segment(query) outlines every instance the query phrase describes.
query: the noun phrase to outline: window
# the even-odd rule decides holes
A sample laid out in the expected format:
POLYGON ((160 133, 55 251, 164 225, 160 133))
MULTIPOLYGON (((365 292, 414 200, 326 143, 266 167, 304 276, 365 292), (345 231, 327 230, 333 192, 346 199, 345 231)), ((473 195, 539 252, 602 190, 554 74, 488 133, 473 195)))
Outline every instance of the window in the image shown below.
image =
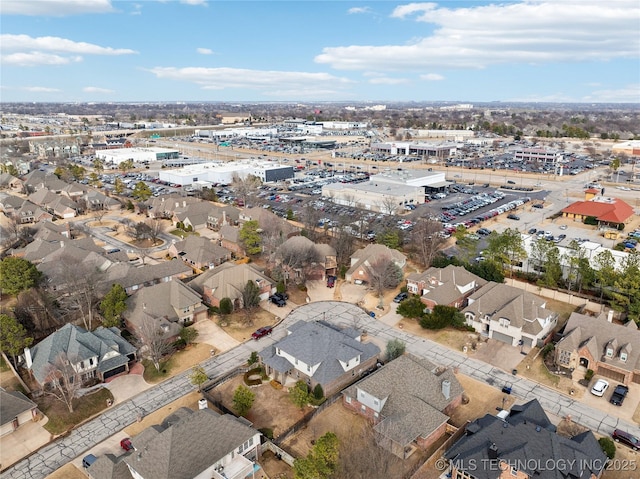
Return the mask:
POLYGON ((377 418, 379 417, 379 413, 378 412, 374 412, 374 417, 377 418))
POLYGON ((361 405, 361 410, 362 412, 366 412, 366 407, 365 405, 361 405))
POLYGON ((627 352, 620 352, 620 359, 621 361, 626 362, 627 358, 627 352))
POLYGON ((562 364, 566 365, 570 363, 571 353, 570 351, 562 350, 559 353, 558 361, 562 364))
POLYGON ((611 348, 607 348, 606 353, 606 357, 611 358, 613 357, 613 349, 611 348))
POLYGON ((499 322, 500 326, 507 327, 509 327, 510 323, 510 320, 505 318, 500 318, 499 322))
POLYGON ((310 372, 311 370, 311 369, 310 365, 307 365, 307 371, 310 372))
POLYGON ((345 401, 348 403, 346 404, 351 404, 352 402, 352 398, 350 396, 346 396, 345 399, 345 401))
POLYGON ((374 403, 375 405, 379 405, 379 403, 378 399, 374 399, 374 403))

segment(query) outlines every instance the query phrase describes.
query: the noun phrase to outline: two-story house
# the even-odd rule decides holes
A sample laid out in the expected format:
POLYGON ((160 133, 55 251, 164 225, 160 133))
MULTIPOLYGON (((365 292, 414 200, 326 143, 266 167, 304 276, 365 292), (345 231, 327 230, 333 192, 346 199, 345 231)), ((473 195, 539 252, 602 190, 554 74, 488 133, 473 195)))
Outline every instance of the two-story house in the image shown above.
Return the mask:
POLYGON ((318 244, 313 242, 305 236, 292 236, 279 246, 276 252, 275 259, 276 265, 279 265, 288 279, 294 281, 301 278, 308 280, 324 280, 329 276, 333 276, 337 274, 337 254, 335 249, 331 246, 327 244, 318 244))
POLYGON ((444 268, 432 267, 422 273, 411 273, 407 278, 407 289, 411 294, 419 295, 422 303, 431 311, 437 305, 451 306, 459 309, 466 305, 465 301, 467 297, 487 283, 487 281, 459 266, 449 265, 444 268))
POLYGON ((571 370, 584 370, 591 369, 597 374, 627 385, 640 382, 640 332, 635 321, 631 320, 624 325, 613 323, 613 310, 596 317, 578 313, 572 313, 564 329, 564 334, 561 340, 556 344, 555 353, 555 361, 558 366, 571 370))
POLYGON ((536 295, 502 283, 489 282, 468 297, 468 306, 462 310, 467 324, 483 335, 514 346, 531 347, 542 345, 557 324, 558 314, 545 308, 546 302, 536 295))
POLYGON ((90 479, 171 479, 243 479, 251 476, 258 469, 256 462, 260 455, 260 433, 246 421, 230 415, 221 415, 207 408, 194 411, 187 408, 180 408, 168 417, 160 424, 149 427, 130 439, 134 450, 130 453, 117 458, 111 455, 100 456, 86 471, 90 479), (114 476, 114 470, 118 471, 119 476, 114 476))
POLYGON ((377 262, 386 257, 390 258, 399 268, 404 269, 406 262, 406 256, 396 250, 380 244, 369 244, 364 248, 357 250, 351 257, 350 267, 347 271, 345 277, 346 281, 358 284, 369 282, 370 278, 369 267, 377 262))
POLYGON ((168 249, 168 253, 171 257, 180 259, 193 268, 197 270, 202 270, 211 269, 231 259, 231 251, 217 244, 213 241, 207 238, 196 236, 189 236, 184 240, 173 243, 168 249))
POLYGON ((289 385, 303 379, 312 388, 320 384, 326 396, 330 396, 355 380, 374 367, 380 354, 380 350, 375 344, 362 342, 362 333, 353 329, 340 330, 329 324, 321 321, 308 322, 298 321, 287 327, 287 336, 274 344, 259 352, 260 361, 269 376, 285 385, 289 385))
POLYGON ((120 336, 120 331, 116 328, 109 328, 99 327, 93 331, 88 331, 71 324, 67 324, 34 346, 24 350, 25 366, 35 380, 43 387, 56 378, 52 374, 58 366, 57 362, 62 354, 71 362, 75 371, 83 381, 96 378, 102 381, 108 378, 128 371, 130 362, 135 360, 137 349, 120 336))
POLYGON ((463 390, 452 370, 438 367, 425 359, 408 354, 399 357, 343 391, 343 406, 364 416, 372 421, 376 440, 379 445, 401 458, 408 458, 417 448, 426 449, 445 434, 449 414, 461 403, 463 390))

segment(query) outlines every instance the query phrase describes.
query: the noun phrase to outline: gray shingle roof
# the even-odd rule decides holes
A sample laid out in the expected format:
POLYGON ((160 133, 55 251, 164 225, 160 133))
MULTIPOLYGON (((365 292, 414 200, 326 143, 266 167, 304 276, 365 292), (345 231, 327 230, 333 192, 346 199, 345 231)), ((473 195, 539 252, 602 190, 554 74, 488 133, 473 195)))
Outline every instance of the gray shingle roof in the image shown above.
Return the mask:
POLYGON ((588 431, 571 439, 565 438, 531 421, 512 421, 508 417, 506 421, 491 415, 486 415, 468 426, 466 435, 461 438, 445 453, 445 458, 452 460, 461 470, 466 470, 477 479, 497 479, 501 473, 498 467, 490 461, 489 448, 494 444, 497 451, 497 458, 504 461, 532 477, 543 479, 565 479, 570 478, 589 479, 593 473, 597 478, 602 470, 592 467, 597 464, 604 466, 606 458, 592 432, 588 431), (560 460, 565 467, 549 467, 548 464, 560 464, 560 460))
POLYGON ((407 282, 423 282, 428 286, 428 290, 424 292, 423 297, 433 300, 436 304, 445 305, 450 304, 465 294, 460 289, 473 283, 476 288, 486 285, 487 281, 469 272, 464 268, 459 266, 449 265, 444 268, 440 268, 432 267, 422 273, 412 273, 407 278, 407 282))
POLYGON ((29 399, 22 393, 18 391, 7 391, 0 387, 0 425, 4 425, 11 422, 19 415, 24 412, 37 407, 35 403, 29 399))
POLYGON ((123 460, 125 456, 116 457, 112 454, 107 454, 98 456, 97 460, 87 469, 90 479, 133 479, 133 478, 127 465, 123 460))
POLYGON ((205 287, 214 291, 213 296, 218 299, 227 297, 233 300, 241 297, 243 291, 248 281, 262 280, 272 285, 276 284, 269 278, 249 264, 224 263, 212 269, 208 270, 204 273, 198 276, 188 283, 196 292, 202 293, 205 287))
POLYGON ((89 332, 77 326, 71 324, 67 324, 30 349, 33 364, 31 370, 40 384, 45 383, 51 365, 55 365, 59 353, 65 353, 70 360, 76 362, 87 360, 93 357, 97 357, 99 367, 105 354, 117 351, 124 360, 128 354, 134 353, 137 349, 121 337, 117 328, 107 328, 99 327, 94 332, 89 332))
POLYGON ((320 365, 312 376, 314 380, 322 384, 327 384, 344 375, 345 371, 338 360, 347 361, 359 357, 361 363, 380 354, 380 349, 372 343, 362 343, 354 339, 348 334, 320 322, 314 322, 298 321, 288 327, 289 335, 259 353, 263 362, 282 372, 288 371, 294 367, 290 362, 284 363, 276 353, 276 348, 311 366, 320 365), (284 365, 286 369, 282 369, 284 365))
POLYGON ((398 251, 381 244, 370 244, 351 255, 351 265, 346 274, 351 274, 359 268, 363 266, 369 265, 375 262, 380 258, 384 257, 388 257, 392 259, 392 261, 402 268, 406 265, 406 256, 398 251))
POLYGON ((192 479, 257 434, 256 430, 246 425, 231 415, 220 415, 209 409, 193 411, 183 408, 178 413, 167 419, 163 425, 154 427, 152 434, 142 433, 131 440, 137 451, 124 461, 142 477, 152 479, 192 479))

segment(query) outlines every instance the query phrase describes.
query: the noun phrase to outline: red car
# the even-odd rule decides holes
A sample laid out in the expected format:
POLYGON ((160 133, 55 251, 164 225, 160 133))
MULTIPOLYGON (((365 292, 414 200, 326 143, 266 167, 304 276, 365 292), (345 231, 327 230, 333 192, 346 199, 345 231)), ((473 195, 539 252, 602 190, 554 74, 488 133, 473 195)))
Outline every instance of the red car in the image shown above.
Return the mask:
POLYGON ((131 442, 130 438, 125 438, 120 441, 120 445, 123 450, 128 451, 133 450, 134 448, 131 442))
POLYGON ((273 328, 270 326, 264 326, 266 327, 262 327, 257 330, 252 334, 252 339, 257 340, 272 333, 273 328))
POLYGON ((327 286, 328 288, 332 288, 335 286, 335 282, 336 278, 335 276, 328 276, 327 279, 327 286))

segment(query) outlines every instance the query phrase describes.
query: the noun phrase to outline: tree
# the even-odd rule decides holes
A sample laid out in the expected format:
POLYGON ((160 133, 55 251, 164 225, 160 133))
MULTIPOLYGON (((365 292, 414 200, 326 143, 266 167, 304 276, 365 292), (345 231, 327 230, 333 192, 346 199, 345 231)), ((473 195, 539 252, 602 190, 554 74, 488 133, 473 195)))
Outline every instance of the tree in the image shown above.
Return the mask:
POLYGON ((248 255, 252 256, 260 254, 262 250, 262 242, 259 230, 259 225, 257 220, 249 220, 244 223, 239 233, 239 237, 248 255))
POLYGON ((444 242, 444 238, 439 234, 442 229, 442 224, 440 221, 428 219, 420 219, 415 226, 411 235, 411 248, 418 260, 423 266, 427 267, 431 266, 434 257, 441 247, 444 242))
POLYGON ((120 178, 116 178, 114 182, 114 192, 119 195, 122 194, 125 188, 125 184, 124 183, 120 178))
POLYGON ((199 331, 192 327, 184 327, 180 332, 179 336, 181 340, 183 340, 186 345, 194 344, 196 339, 199 335, 199 331))
POLYGON ((321 475, 321 477, 330 477, 337 465, 339 454, 339 441, 335 433, 331 432, 327 432, 316 441, 310 455, 309 455, 315 464, 317 470, 321 475))
POLYGON ((142 181, 138 181, 135 185, 133 189, 132 194, 133 198, 142 201, 146 201, 151 197, 153 193, 150 188, 146 183, 142 181))
POLYGON ((322 399, 324 396, 323 388, 319 382, 313 389, 313 395, 314 399, 318 401, 322 399))
POLYGON ((475 255, 478 249, 479 237, 470 235, 466 227, 461 225, 457 227, 453 234, 456 239, 456 248, 458 252, 460 260, 468 263, 475 255))
POLYGON ((419 296, 413 295, 407 299, 401 302, 397 307, 396 312, 404 317, 409 318, 420 318, 424 313, 425 306, 420 300, 419 296))
POLYGON ((420 321, 421 326, 426 329, 441 329, 449 326, 460 327, 464 325, 465 321, 464 316, 457 308, 444 305, 436 305, 431 313, 424 316, 420 321))
POLYGON ((113 284, 109 292, 104 297, 99 306, 99 309, 104 319, 103 326, 108 327, 121 327, 121 315, 127 308, 126 301, 128 296, 123 286, 119 284, 113 284))
POLYGON ((199 365, 197 365, 192 368, 190 375, 189 373, 189 378, 192 384, 198 388, 198 392, 201 392, 201 388, 203 384, 207 382, 209 378, 205 371, 203 367, 199 365))
POLYGON ((508 265, 512 277, 513 273, 513 266, 526 258, 526 251, 524 248, 521 235, 516 229, 509 228, 499 234, 494 231, 488 238, 487 257, 491 260, 501 265, 508 265))
POLYGON ((307 276, 312 266, 322 260, 320 254, 312 242, 302 237, 294 238, 282 244, 276 251, 276 260, 284 271, 283 277, 285 280, 285 285, 289 273, 294 272, 296 280, 303 284, 306 282, 307 276))
POLYGON ((156 319, 150 316, 144 316, 140 321, 136 331, 136 336, 142 353, 151 361, 158 372, 160 371, 160 360, 166 355, 172 352, 172 347, 166 339, 164 331, 156 319))
POLYGON ((259 177, 252 175, 248 175, 244 178, 240 178, 238 174, 234 174, 232 180, 232 187, 238 198, 240 198, 245 206, 248 204, 250 198, 255 197, 258 189, 262 182, 259 177))
POLYGON ((376 439, 374 430, 368 423, 356 428, 350 428, 347 437, 343 437, 339 446, 339 461, 334 477, 341 478, 357 479, 388 478, 395 477, 397 471, 402 469, 403 460, 385 449, 376 446, 376 439), (371 454, 371 447, 376 447, 375 454, 371 454))
POLYGON ((546 264, 549 253, 551 249, 555 247, 554 243, 545 239, 541 237, 531 243, 531 249, 529 257, 529 263, 533 263, 534 269, 539 275, 544 269, 544 265, 546 264))
POLYGON ((562 278, 562 269, 560 261, 560 254, 558 249, 555 245, 551 245, 546 255, 546 259, 543 268, 544 270, 539 284, 553 288, 557 287, 558 283, 562 278))
POLYGON ((387 342, 385 352, 386 360, 390 361, 397 358, 401 356, 405 353, 406 347, 405 343, 399 339, 392 339, 387 342))
POLYGON ((622 262, 620 272, 617 276, 612 289, 612 306, 619 311, 625 311, 630 319, 640 322, 640 254, 635 251, 626 256, 622 262))
POLYGON ((311 202, 307 202, 303 208, 301 216, 301 219, 306 231, 306 235, 312 242, 316 242, 319 236, 317 229, 322 216, 322 212, 318 209, 317 210, 311 202))
POLYGON ((615 260, 610 250, 604 249, 594 258, 595 270, 595 275, 600 291, 600 302, 602 303, 604 295, 605 289, 609 289, 614 283, 616 279, 615 260))
POLYGON ((307 405, 309 401, 309 390, 307 384, 301 380, 297 381, 294 387, 290 389, 289 393, 289 397, 293 404, 301 408, 307 405))
POLYGON ((607 437, 603 437, 597 440, 602 450, 610 460, 614 459, 616 452, 616 447, 614 442, 611 438, 607 437))
POLYGON ((368 270, 368 274, 371 286, 382 302, 383 294, 385 290, 395 288, 403 279, 403 273, 399 266, 387 255, 383 255, 369 264, 368 270))
POLYGON ((4 293, 11 295, 16 295, 20 292, 36 286, 43 275, 37 270, 35 265, 29 261, 19 257, 9 256, 0 261, 0 287, 4 293))
POLYGON ((241 416, 245 416, 251 408, 255 400, 255 395, 250 389, 243 385, 239 385, 237 389, 235 390, 233 398, 233 403, 235 411, 241 416))
POLYGON ((221 320, 224 320, 226 316, 231 314, 233 311, 233 303, 231 299, 227 297, 225 297, 220 300, 219 305, 219 313, 221 317, 221 320))
POLYGON ((155 219, 150 219, 145 222, 149 228, 148 230, 150 239, 152 240, 152 244, 155 245, 157 244, 159 236, 163 231, 163 225, 161 220, 157 218, 153 218, 155 219))
POLYGON ((23 351, 25 347, 29 347, 33 342, 33 338, 28 336, 26 329, 14 318, 5 314, 0 314, 0 350, 13 359, 13 364, 17 369, 17 358, 23 351))
POLYGON ((398 249, 402 245, 403 241, 402 235, 399 229, 391 228, 385 228, 377 235, 376 239, 376 243, 384 245, 391 249, 398 249))
POLYGON ((248 280, 242 292, 243 309, 245 313, 245 322, 248 326, 252 324, 251 315, 255 308, 259 305, 260 301, 260 290, 255 281, 251 280, 248 280))
POLYGON ((394 215, 398 210, 399 206, 395 197, 391 196, 383 195, 383 196, 378 206, 381 213, 388 215, 394 215))
POLYGON ((98 159, 94 159, 92 165, 95 172, 99 174, 103 172, 104 168, 104 163, 102 160, 98 159))
POLYGON ((76 369, 77 358, 73 356, 68 356, 66 352, 61 352, 56 357, 53 362, 47 366, 45 381, 48 385, 42 389, 44 393, 51 396, 64 403, 67 407, 70 413, 74 413, 74 400, 78 392, 82 385, 82 380, 80 374, 76 369))
POLYGON ((133 160, 129 159, 129 160, 122 161, 118 166, 118 167, 124 175, 125 173, 126 175, 127 171, 131 170, 135 167, 134 166, 133 160))

